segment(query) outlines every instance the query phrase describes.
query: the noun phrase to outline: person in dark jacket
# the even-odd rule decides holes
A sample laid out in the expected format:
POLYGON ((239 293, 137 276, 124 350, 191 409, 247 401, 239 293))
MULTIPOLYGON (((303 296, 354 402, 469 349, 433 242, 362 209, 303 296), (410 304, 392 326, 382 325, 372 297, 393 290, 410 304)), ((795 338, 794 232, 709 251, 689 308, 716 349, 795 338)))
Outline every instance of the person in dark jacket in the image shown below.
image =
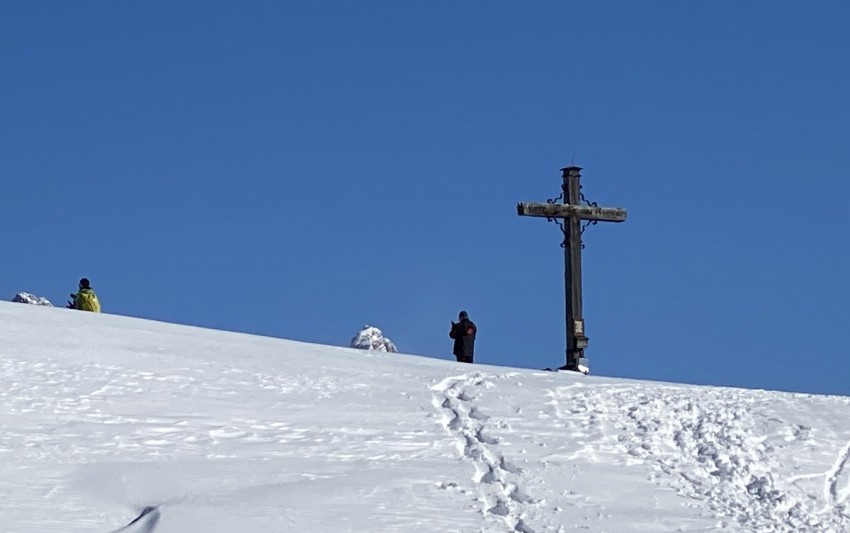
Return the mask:
POLYGON ((452 326, 449 335, 450 338, 454 339, 453 354, 455 355, 458 362, 473 363, 475 336, 476 338, 477 329, 476 325, 469 319, 466 311, 461 311, 458 316, 459 322, 451 321, 452 326))

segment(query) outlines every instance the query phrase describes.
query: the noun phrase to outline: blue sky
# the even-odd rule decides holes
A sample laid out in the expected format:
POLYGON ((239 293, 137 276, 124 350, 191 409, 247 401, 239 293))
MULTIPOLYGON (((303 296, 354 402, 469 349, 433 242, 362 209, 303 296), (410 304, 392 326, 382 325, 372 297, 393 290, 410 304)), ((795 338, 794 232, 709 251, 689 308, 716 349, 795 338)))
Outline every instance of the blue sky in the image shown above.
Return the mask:
POLYGON ((0 4, 0 176, 2 182, 0 294, 29 291, 62 304, 81 276, 90 277, 106 312, 344 346, 364 323, 378 325, 404 351, 452 360, 447 328, 462 308, 480 325, 476 362, 538 368, 563 364, 563 257, 556 225, 516 216, 516 201, 544 201, 560 193, 560 167, 582 165, 584 191, 589 200, 630 210, 627 223, 593 225, 584 235, 584 308, 592 372, 598 375, 850 395, 850 357, 846 340, 850 258, 844 209, 850 188, 850 40, 847 2, 548 2, 517 4, 482 2, 87 2, 6 2, 0 4))

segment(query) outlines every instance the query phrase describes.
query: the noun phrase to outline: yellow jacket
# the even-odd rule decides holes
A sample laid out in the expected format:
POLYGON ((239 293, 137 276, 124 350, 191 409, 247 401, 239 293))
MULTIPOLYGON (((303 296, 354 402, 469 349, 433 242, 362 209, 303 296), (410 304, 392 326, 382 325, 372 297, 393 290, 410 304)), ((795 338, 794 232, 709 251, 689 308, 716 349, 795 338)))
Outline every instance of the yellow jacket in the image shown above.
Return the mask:
POLYGON ((100 313, 101 311, 101 307, 97 296, 91 288, 82 288, 74 297, 74 308, 78 310, 82 310, 100 313))

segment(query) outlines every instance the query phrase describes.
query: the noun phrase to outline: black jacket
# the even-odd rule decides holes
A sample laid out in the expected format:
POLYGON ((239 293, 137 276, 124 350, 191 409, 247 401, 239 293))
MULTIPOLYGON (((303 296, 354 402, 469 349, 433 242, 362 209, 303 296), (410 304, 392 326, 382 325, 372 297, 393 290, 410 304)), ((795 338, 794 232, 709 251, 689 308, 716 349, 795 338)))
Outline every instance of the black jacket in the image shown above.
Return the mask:
POLYGON ((450 338, 454 339, 453 355, 464 357, 473 357, 474 353, 474 345, 477 329, 474 323, 468 319, 463 319, 459 322, 454 324, 449 334, 450 338))

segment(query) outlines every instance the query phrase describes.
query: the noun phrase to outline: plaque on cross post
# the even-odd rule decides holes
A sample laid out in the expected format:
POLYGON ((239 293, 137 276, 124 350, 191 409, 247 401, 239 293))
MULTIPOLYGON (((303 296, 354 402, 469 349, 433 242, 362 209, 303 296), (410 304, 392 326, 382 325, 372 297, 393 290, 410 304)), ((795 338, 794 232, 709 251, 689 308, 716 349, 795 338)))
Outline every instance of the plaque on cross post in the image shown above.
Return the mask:
POLYGON ((562 244, 565 256, 566 364, 559 369, 586 372, 590 370, 584 352, 588 345, 589 340, 586 335, 582 307, 581 262, 582 234, 587 224, 595 224, 600 221, 611 222, 624 222, 628 213, 623 208, 601 207, 586 200, 581 192, 580 177, 581 168, 576 166, 562 168, 562 194, 557 198, 549 200, 545 203, 522 202, 517 204, 517 211, 520 216, 544 217, 559 224, 564 236, 562 244))

